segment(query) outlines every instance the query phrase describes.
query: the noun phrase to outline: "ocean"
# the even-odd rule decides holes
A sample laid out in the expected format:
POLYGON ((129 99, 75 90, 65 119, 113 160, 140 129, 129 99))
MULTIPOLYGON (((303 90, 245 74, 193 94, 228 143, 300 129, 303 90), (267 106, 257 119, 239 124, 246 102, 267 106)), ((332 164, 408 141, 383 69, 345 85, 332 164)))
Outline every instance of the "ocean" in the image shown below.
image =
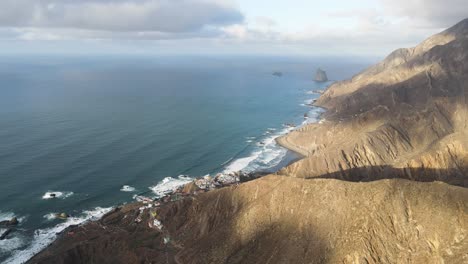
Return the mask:
POLYGON ((274 138, 287 132, 289 123, 300 125, 318 120, 321 109, 307 106, 317 95, 310 91, 324 88, 332 82, 316 83, 313 78, 318 67, 327 70, 330 80, 338 80, 350 77, 370 64, 370 60, 354 58, 315 58, 200 56, 104 56, 14 55, 0 57, 0 221, 16 216, 21 223, 6 239, 0 241, 0 263, 22 263, 54 240, 57 233, 72 224, 78 224, 89 219, 96 219, 116 205, 133 201, 134 194, 153 196, 196 177, 230 171, 274 171, 295 159, 295 155, 276 145, 274 138), (63 212, 72 216, 66 220, 55 219, 54 214, 63 212), (271 74, 280 71, 282 76, 271 74), (303 118, 306 112, 310 118, 303 118))

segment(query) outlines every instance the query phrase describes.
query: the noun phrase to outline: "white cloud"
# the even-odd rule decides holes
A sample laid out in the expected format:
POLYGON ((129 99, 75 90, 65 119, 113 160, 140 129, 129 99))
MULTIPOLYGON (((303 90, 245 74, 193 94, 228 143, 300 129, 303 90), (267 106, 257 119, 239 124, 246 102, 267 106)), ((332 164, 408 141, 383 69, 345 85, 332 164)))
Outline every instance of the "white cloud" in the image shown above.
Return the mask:
MULTIPOLYGON (((436 33, 468 16, 468 0, 378 0, 371 6, 360 4, 359 0, 349 0, 356 3, 354 11, 332 5, 337 2, 332 0, 325 10, 306 18, 299 18, 293 23, 288 23, 287 18, 296 19, 293 14, 275 17, 275 12, 269 12, 268 6, 276 4, 271 3, 260 9, 261 13, 251 14, 246 19, 232 0, 0 0, 0 39, 43 40, 99 40, 119 42, 132 42, 155 41, 179 48, 196 45, 224 50, 236 50, 243 49, 247 52, 260 52, 271 51, 275 53, 289 52, 296 50, 307 53, 320 54, 373 54, 384 55, 399 47, 413 46, 432 34, 436 33)), ((287 4, 299 8, 305 3, 301 0, 292 0, 287 4)))
POLYGON ((242 22, 243 16, 230 2, 219 0, 123 0, 87 0, 83 1, 63 0, 1 0, 0 5, 0 26, 7 27, 65 28, 107 31, 152 31, 177 33, 182 32, 193 32, 208 26, 222 26, 242 22))
POLYGON ((468 17, 468 0, 380 0, 383 4, 386 13, 399 17, 405 18, 412 22, 414 26, 425 27, 433 27, 437 28, 448 27, 468 17))

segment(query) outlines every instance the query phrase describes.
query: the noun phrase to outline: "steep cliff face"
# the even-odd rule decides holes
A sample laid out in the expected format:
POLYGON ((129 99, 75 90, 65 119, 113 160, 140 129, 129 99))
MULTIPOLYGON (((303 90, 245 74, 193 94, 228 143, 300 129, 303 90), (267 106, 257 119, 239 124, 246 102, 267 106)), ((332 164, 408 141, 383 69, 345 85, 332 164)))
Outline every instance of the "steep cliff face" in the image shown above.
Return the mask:
POLYGON ((461 186, 468 187, 468 130, 467 126, 468 110, 468 20, 464 20, 452 28, 428 39, 420 45, 410 49, 404 49, 394 52, 382 62, 357 75, 351 80, 337 83, 331 86, 317 102, 317 105, 329 109, 323 117, 327 120, 319 125, 310 125, 292 133, 279 140, 281 144, 301 152, 306 158, 281 171, 285 175, 308 178, 315 177, 327 177, 351 180, 368 180, 397 177, 421 181, 429 181, 438 180, 461 186))
POLYGON ((161 232, 149 227, 150 208, 142 213, 142 222, 135 223, 139 210, 131 206, 110 214, 100 221, 75 230, 73 235, 64 236, 51 247, 30 261, 34 263, 444 263, 463 263, 467 261, 468 235, 468 193, 465 188, 451 186, 444 183, 421 183, 398 179, 377 181, 370 183, 356 183, 327 179, 308 180, 274 176, 268 176, 261 179, 243 184, 238 187, 225 188, 192 198, 168 204, 156 211, 165 229, 161 232), (164 245, 164 238, 171 240, 164 245))

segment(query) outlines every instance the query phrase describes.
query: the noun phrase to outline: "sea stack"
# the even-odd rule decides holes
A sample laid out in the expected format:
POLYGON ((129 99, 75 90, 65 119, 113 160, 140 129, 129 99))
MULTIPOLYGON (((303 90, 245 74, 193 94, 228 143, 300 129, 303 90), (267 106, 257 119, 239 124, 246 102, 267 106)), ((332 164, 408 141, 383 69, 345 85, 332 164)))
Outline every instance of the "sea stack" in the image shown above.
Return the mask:
POLYGON ((317 82, 324 82, 328 81, 328 79, 325 71, 320 68, 318 68, 316 73, 315 80, 317 82))

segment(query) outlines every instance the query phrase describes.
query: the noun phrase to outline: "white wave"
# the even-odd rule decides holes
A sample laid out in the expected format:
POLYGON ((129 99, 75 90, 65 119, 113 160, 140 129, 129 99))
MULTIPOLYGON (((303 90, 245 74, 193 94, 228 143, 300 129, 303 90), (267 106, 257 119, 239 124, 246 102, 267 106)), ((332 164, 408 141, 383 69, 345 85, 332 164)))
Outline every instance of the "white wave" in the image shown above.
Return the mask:
POLYGON ((156 197, 161 197, 165 195, 190 182, 194 180, 190 177, 182 175, 181 175, 176 178, 168 177, 165 178, 156 185, 151 187, 148 187, 158 196, 156 197))
POLYGON ((223 166, 227 164, 233 160, 233 158, 229 158, 229 159, 222 163, 221 166, 223 166))
POLYGON ((12 212, 1 212, 0 210, 0 221, 10 220, 14 217, 16 217, 20 225, 26 221, 27 217, 28 216, 19 216, 16 214, 12 212))
POLYGON ((321 114, 323 113, 323 110, 319 108, 312 108, 307 114, 308 118, 303 121, 302 124, 303 125, 309 124, 312 123, 316 123, 320 121, 319 119, 321 114))
POLYGON ((47 219, 49 221, 55 220, 56 218, 57 213, 51 213, 44 215, 43 218, 47 219))
POLYGON ((9 220, 17 216, 14 213, 10 212, 1 212, 0 210, 0 221, 9 220))
MULTIPOLYGON (((275 167, 279 164, 286 154, 287 150, 283 148, 276 143, 276 138, 286 134, 296 129, 295 127, 287 126, 278 132, 270 128, 266 131, 262 140, 256 143, 257 148, 252 151, 249 156, 234 160, 226 166, 222 173, 230 173, 239 171, 250 172, 260 170, 267 170, 275 167)), ((313 107, 308 114, 309 118, 305 122, 309 123, 318 122, 318 117, 322 111, 322 109, 313 107)), ((312 102, 312 100, 308 100, 307 103, 312 102)))
POLYGON ((48 199, 59 198, 64 199, 69 197, 73 195, 75 193, 71 192, 67 192, 53 191, 47 191, 42 197, 42 199, 48 199))
MULTIPOLYGON (((18 232, 14 232, 14 234, 3 240, 0 240, 0 255, 5 254, 7 254, 23 246, 27 243, 27 239, 25 239, 22 234, 18 232)), ((10 220, 14 217, 16 217, 20 225, 26 220, 26 216, 21 217, 12 212, 1 212, 0 210, 0 221, 10 220)), ((0 234, 2 234, 7 230, 3 228, 1 229, 0 230, 0 234)))
POLYGON ((120 191, 125 192, 134 192, 136 189, 134 187, 127 185, 123 185, 121 189, 120 190, 120 191))
POLYGON ((3 263, 14 264, 21 264, 27 261, 36 254, 49 245, 56 239, 58 233, 62 232, 63 230, 72 225, 78 225, 90 220, 97 220, 113 208, 106 208, 96 207, 95 209, 88 211, 83 211, 81 217, 69 217, 66 221, 55 226, 50 228, 37 230, 35 231, 34 236, 30 245, 26 249, 22 250, 17 250, 13 251, 12 256, 3 263))
POLYGON ((258 157, 261 153, 261 151, 257 151, 253 153, 252 152, 251 156, 246 157, 235 160, 228 165, 224 170, 223 173, 230 173, 240 171, 244 169, 253 161, 258 158, 258 157))
POLYGON ((286 151, 280 148, 276 147, 277 148, 272 148, 264 151, 261 156, 260 159, 261 162, 266 165, 269 164, 273 166, 278 164, 271 164, 280 157, 282 158, 286 151))
POLYGON ((313 104, 316 99, 308 99, 304 101, 303 105, 309 106, 313 104))
POLYGON ((253 151, 249 156, 237 159, 232 162, 224 169, 223 173, 230 173, 239 171, 250 172, 255 171, 261 169, 268 169, 273 167, 277 165, 285 155, 287 151, 276 144, 275 139, 280 136, 285 134, 294 129, 292 128, 285 128, 280 131, 265 138, 261 141, 256 143, 258 149, 253 151))
MULTIPOLYGON (((15 233, 11 238, 0 240, 0 254, 7 254, 25 245, 27 241, 23 236, 17 233, 15 233)), ((0 233, 1 235, 5 230, 6 229, 2 229, 1 228, 0 233)))

